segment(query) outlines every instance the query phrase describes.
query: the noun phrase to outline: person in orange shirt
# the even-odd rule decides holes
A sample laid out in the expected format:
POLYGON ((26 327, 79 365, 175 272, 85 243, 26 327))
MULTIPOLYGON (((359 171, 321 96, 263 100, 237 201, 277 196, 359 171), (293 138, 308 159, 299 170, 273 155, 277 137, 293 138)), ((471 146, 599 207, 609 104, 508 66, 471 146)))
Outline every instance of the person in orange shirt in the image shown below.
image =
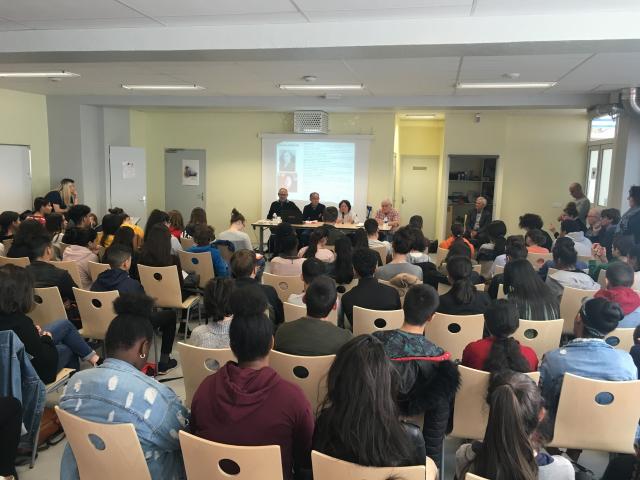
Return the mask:
POLYGON ((464 226, 459 223, 453 223, 451 226, 451 236, 439 243, 439 247, 448 250, 455 241, 460 238, 468 245, 471 250, 471 256, 473 257, 475 253, 474 251, 474 247, 470 241, 463 236, 464 230, 464 226))
POLYGON ((527 247, 527 251, 530 253, 549 253, 549 250, 543 246, 546 240, 545 236, 541 230, 533 229, 526 232, 525 239, 527 247))

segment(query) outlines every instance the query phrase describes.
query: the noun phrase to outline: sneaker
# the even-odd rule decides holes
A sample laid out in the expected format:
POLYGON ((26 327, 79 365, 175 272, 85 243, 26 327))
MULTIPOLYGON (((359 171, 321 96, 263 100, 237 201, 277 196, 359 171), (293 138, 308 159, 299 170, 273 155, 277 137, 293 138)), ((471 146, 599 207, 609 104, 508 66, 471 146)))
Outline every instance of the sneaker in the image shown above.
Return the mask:
POLYGON ((166 374, 177 367, 178 363, 175 359, 169 359, 169 361, 165 363, 166 362, 159 362, 158 365, 158 371, 157 375, 164 375, 166 374))

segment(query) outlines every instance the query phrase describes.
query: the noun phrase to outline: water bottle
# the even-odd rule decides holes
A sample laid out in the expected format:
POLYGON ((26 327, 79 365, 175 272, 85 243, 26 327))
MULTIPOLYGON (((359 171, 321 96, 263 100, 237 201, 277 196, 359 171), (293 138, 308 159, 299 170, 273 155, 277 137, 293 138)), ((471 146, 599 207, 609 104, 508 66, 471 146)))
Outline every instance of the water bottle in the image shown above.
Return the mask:
POLYGON ((277 214, 274 214, 272 217, 272 221, 274 224, 278 224, 279 222, 279 218, 277 214))

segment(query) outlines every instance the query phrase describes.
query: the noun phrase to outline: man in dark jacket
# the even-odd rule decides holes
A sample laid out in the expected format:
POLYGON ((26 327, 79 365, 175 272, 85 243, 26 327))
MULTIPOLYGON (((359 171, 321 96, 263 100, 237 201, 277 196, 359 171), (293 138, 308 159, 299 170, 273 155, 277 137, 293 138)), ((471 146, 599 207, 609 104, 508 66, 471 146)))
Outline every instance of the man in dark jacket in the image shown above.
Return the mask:
POLYGON ((70 275, 67 271, 56 267, 52 264, 48 262, 52 259, 53 249, 50 237, 46 234, 36 236, 29 241, 29 258, 31 263, 26 267, 34 279, 34 286, 38 288, 53 287, 57 287, 59 290, 66 309, 71 303, 75 298, 72 288, 77 286, 70 275))
POLYGON ((294 202, 288 200, 288 190, 285 188, 281 188, 278 192, 278 200, 271 203, 267 218, 271 220, 275 214, 285 221, 289 221, 289 216, 298 216, 302 219, 302 213, 298 207, 294 202))
POLYGON ((304 206, 303 211, 303 221, 322 221, 325 209, 325 205, 320 203, 320 195, 316 192, 312 192, 309 197, 310 203, 304 206))
POLYGON ((481 196, 475 200, 475 207, 468 212, 465 224, 465 234, 472 239, 474 244, 478 243, 478 246, 484 242, 486 238, 484 231, 491 221, 492 219, 492 215, 490 209, 487 209, 487 199, 481 196))
POLYGON ((338 218, 338 211, 336 207, 326 207, 324 214, 324 219, 325 225, 324 225, 328 232, 327 245, 335 245, 335 241, 345 235, 344 232, 335 227, 336 222, 338 218))
POLYGON ((439 298, 435 289, 429 285, 419 284, 411 287, 406 295, 403 308, 406 318, 401 329, 377 332, 372 334, 383 342, 385 351, 400 374, 400 390, 398 398, 399 409, 402 415, 409 416, 424 414, 423 433, 427 454, 439 467, 442 460, 441 456, 442 448, 454 399, 460 382, 458 369, 450 359, 450 354, 428 340, 424 334, 425 325, 433 316, 439 305, 439 298))

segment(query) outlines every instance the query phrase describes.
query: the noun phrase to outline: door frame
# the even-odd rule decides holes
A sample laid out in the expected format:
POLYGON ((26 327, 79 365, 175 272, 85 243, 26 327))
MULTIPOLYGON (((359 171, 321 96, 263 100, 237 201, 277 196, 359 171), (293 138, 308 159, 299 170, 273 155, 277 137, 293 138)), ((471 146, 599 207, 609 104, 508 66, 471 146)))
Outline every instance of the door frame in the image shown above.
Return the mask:
MULTIPOLYGON (((607 139, 598 141, 590 142, 587 147, 586 158, 587 169, 586 176, 585 189, 588 193, 591 172, 590 171, 590 158, 592 152, 598 151, 597 168, 595 183, 594 198, 592 204, 599 207, 605 207, 608 205, 601 205, 599 202, 600 190, 602 186, 602 173, 603 151, 611 149, 611 163, 609 171, 609 180, 607 188, 610 193, 614 159, 615 159, 615 139, 607 139)), ((607 200, 608 200, 610 195, 609 194, 607 200)))

